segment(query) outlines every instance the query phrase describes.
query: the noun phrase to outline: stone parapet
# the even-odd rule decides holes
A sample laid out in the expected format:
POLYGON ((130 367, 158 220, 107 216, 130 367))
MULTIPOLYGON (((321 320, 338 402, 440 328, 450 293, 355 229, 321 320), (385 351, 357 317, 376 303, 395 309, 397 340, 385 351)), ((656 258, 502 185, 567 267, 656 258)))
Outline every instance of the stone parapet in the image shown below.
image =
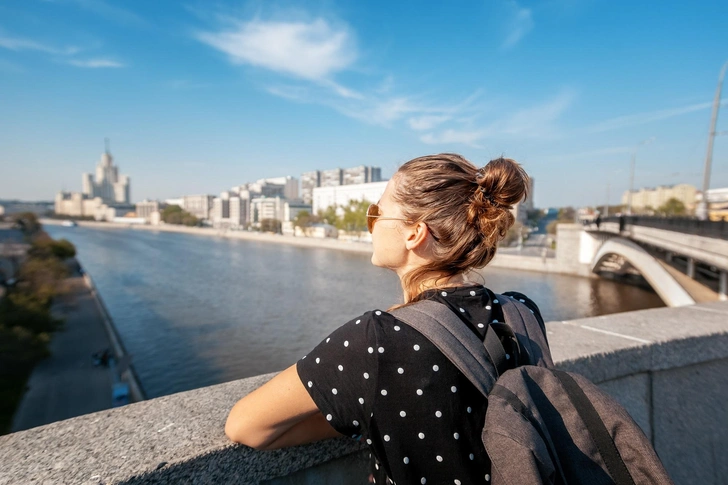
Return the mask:
MULTIPOLYGON (((0 484, 53 483, 111 484, 164 483, 270 483, 277 485, 292 483, 367 483, 360 443, 344 438, 272 452, 260 452, 229 443, 223 432, 224 419, 235 401, 273 377, 269 374, 154 399, 0 437, 0 484)), ((586 375, 624 404, 652 441, 676 484, 720 484, 728 472, 728 405, 728 302, 718 302, 687 307, 655 309, 547 324, 548 336, 557 366, 586 375)))

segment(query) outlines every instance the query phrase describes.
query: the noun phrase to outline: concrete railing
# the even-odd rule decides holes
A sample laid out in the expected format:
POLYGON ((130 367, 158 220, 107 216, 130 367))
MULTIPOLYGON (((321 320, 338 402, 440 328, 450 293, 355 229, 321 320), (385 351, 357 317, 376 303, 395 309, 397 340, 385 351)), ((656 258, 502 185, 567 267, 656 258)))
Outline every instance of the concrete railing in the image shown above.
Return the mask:
MULTIPOLYGON (((150 400, 0 437, 0 484, 48 483, 129 484, 152 483, 275 483, 366 483, 365 452, 358 442, 344 438, 272 452, 259 452, 229 443, 222 432, 225 417, 235 401, 273 376, 265 375, 150 400)), ((719 302, 694 306, 648 310, 563 322, 550 322, 546 328, 557 366, 584 374, 622 402, 652 441, 676 484, 724 484, 728 471, 728 331, 728 302, 719 302)))

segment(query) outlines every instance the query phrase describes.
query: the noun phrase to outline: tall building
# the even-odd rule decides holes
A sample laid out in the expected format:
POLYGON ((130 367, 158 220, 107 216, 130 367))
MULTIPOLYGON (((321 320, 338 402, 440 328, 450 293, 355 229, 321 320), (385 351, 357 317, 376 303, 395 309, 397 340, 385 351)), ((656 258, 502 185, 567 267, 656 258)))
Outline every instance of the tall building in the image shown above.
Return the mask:
POLYGON ((292 200, 298 198, 299 190, 298 185, 300 184, 296 178, 288 176, 279 177, 260 179, 253 183, 249 183, 234 187, 231 190, 236 193, 245 190, 249 191, 253 196, 274 197, 281 197, 292 200))
POLYGON ((190 195, 182 197, 180 207, 185 211, 193 215, 201 220, 207 220, 211 218, 210 214, 213 204, 214 196, 210 195, 190 195))
POLYGON ((111 220, 115 217, 122 215, 135 209, 130 202, 130 178, 125 175, 119 175, 118 169, 113 162, 113 158, 107 148, 96 167, 95 178, 89 173, 82 174, 82 192, 60 192, 56 195, 54 207, 56 214, 80 217, 93 217, 99 220, 111 220))
POLYGON ((306 204, 311 204, 312 202, 313 189, 321 186, 321 171, 315 170, 316 171, 304 172, 301 176, 301 197, 306 204))
POLYGON ((376 167, 361 165, 360 166, 344 169, 342 179, 342 185, 351 185, 377 182, 381 181, 381 168, 376 167))
POLYGON ((339 168, 327 170, 318 170, 303 173, 301 177, 301 197, 306 204, 313 204, 313 192, 315 188, 324 187, 335 187, 345 185, 355 185, 379 182, 382 181, 381 176, 381 168, 379 167, 361 165, 355 167, 344 169, 339 168))
POLYGON ((243 194, 230 191, 226 191, 221 193, 219 197, 215 197, 212 202, 212 208, 210 211, 210 217, 213 227, 223 229, 243 229, 249 224, 250 204, 249 194, 245 190, 243 194))
POLYGON ((321 175, 320 186, 323 187, 337 186, 342 185, 343 181, 343 170, 339 168, 335 168, 337 169, 322 170, 321 175))
POLYGON ((107 150, 101 157, 95 171, 95 181, 92 177, 92 174, 88 173, 82 174, 82 192, 87 198, 92 199, 99 196, 105 204, 130 204, 130 178, 125 175, 119 175, 118 171, 118 167, 113 164, 113 158, 107 150))

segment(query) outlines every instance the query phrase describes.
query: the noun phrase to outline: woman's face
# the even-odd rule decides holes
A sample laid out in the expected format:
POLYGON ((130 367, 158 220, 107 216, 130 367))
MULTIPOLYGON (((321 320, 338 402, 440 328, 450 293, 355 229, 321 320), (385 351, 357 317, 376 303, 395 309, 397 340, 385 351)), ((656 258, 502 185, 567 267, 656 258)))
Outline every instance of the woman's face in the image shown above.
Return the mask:
MULTIPOLYGON (((373 252, 371 260, 373 265, 390 269, 396 272, 406 264, 408 251, 405 246, 406 238, 402 228, 407 224, 403 221, 387 219, 377 219, 374 223, 372 234, 373 252)), ((392 198, 398 182, 397 174, 389 181, 381 198, 378 203, 380 215, 385 217, 404 218, 400 208, 392 198)))

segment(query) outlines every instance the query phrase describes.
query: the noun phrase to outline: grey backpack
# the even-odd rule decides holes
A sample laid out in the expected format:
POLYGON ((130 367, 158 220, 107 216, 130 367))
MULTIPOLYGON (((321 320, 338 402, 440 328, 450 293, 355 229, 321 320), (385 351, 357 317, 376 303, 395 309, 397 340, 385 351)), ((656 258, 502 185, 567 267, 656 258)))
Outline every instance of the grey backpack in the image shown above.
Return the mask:
POLYGON ((481 439, 491 461, 491 469, 488 473, 492 484, 627 485, 666 485, 673 484, 648 439, 622 406, 583 376, 554 369, 544 330, 527 306, 507 296, 496 295, 502 305, 506 323, 496 328, 491 324, 487 330, 484 343, 445 305, 432 301, 423 301, 392 311, 393 316, 425 335, 489 400, 481 439))

